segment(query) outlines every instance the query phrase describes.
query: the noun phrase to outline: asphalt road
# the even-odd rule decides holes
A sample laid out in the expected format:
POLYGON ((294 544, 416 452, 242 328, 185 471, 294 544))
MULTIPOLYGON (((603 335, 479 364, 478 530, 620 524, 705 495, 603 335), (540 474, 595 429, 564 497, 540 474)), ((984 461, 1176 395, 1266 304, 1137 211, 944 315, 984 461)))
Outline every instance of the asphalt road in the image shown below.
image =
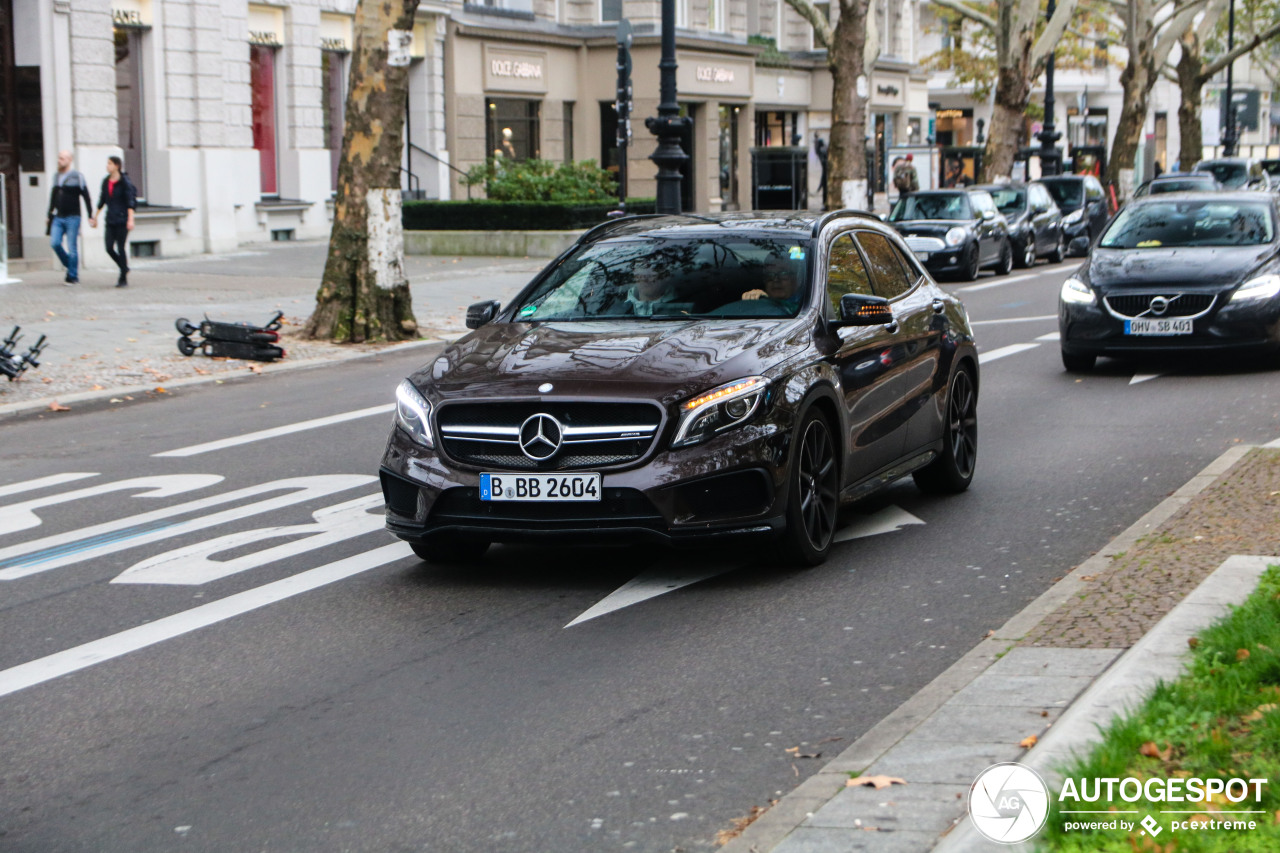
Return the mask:
POLYGON ((1233 364, 1136 365, 1104 361, 1087 377, 1063 373, 1054 339, 1056 290, 1074 263, 952 287, 966 299, 983 350, 978 473, 969 493, 945 499, 922 496, 907 480, 847 513, 851 532, 885 531, 839 544, 826 565, 809 571, 783 571, 744 551, 495 547, 480 569, 425 569, 387 534, 357 500, 377 494, 376 467, 391 420, 386 412, 185 455, 154 455, 391 402, 394 387, 429 351, 186 389, 167 399, 80 407, 68 418, 34 416, 5 422, 0 440, 0 851, 575 851, 708 849, 733 819, 789 790, 1234 442, 1264 443, 1280 436, 1280 388, 1275 374, 1233 364))

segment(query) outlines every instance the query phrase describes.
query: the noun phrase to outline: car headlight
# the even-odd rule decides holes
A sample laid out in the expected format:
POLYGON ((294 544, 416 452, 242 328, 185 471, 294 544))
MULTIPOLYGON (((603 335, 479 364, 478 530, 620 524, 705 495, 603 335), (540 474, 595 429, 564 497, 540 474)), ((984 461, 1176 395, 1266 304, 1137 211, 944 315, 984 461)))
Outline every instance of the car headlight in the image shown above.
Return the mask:
POLYGON ((430 404, 426 401, 409 380, 405 378, 397 388, 395 420, 397 425, 407 433, 415 442, 428 448, 434 447, 430 424, 430 404))
POLYGON ((963 242, 967 235, 966 229, 959 227, 953 227, 946 232, 945 239, 945 243, 950 246, 956 246, 963 242))
POLYGON ((767 389, 767 380, 760 376, 752 376, 719 386, 680 404, 680 415, 677 430, 672 443, 673 448, 691 446, 702 442, 721 432, 746 423, 760 407, 767 389))
POLYGON ((1083 217, 1083 209, 1078 209, 1065 215, 1062 220, 1063 224, 1073 224, 1081 221, 1083 217))
POLYGON ((1064 303, 1087 304, 1095 304, 1095 295, 1089 286, 1075 277, 1070 277, 1063 283, 1060 293, 1060 298, 1064 303))
POLYGON ((1247 281, 1239 287, 1231 297, 1229 301, 1234 303, 1270 299, 1280 294, 1280 274, 1273 273, 1257 277, 1247 281))

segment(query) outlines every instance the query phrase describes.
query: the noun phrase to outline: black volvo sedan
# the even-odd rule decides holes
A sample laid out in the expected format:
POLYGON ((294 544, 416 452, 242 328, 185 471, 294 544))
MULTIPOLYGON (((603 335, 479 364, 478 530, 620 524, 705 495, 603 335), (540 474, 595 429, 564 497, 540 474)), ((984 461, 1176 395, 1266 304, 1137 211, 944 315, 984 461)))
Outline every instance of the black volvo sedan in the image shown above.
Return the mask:
POLYGON ((911 474, 922 489, 956 493, 969 487, 976 461, 978 365, 970 324, 961 302, 938 287, 894 232, 869 214, 846 211, 828 214, 732 214, 626 218, 596 227, 536 277, 507 307, 481 302, 467 313, 472 331, 399 385, 395 421, 380 467, 388 528, 427 561, 474 560, 494 541, 644 538, 672 542, 755 535, 775 539, 784 561, 810 565, 824 560, 835 536, 838 506, 911 474))
POLYGON ((1098 356, 1121 356, 1155 352, 1241 351, 1275 359, 1280 350, 1280 215, 1274 195, 1250 192, 1161 194, 1135 199, 1117 215, 1078 271, 1065 281, 1060 292, 1059 321, 1062 362, 1068 371, 1086 371, 1093 367, 1098 356))

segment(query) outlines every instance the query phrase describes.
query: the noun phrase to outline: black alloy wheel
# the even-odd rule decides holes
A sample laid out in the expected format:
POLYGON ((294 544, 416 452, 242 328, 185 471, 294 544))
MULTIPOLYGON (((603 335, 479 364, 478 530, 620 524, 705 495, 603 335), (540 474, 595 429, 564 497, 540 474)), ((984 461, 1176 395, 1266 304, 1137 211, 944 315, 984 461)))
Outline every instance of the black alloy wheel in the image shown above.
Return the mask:
POLYGON ((465 538, 452 533, 441 533, 418 542, 409 543, 415 555, 425 562, 435 564, 462 564, 474 562, 480 559, 489 548, 490 542, 480 539, 465 538))
POLYGON ((1065 237, 1061 229, 1059 230, 1054 250, 1050 253, 1049 257, 1050 263, 1059 264, 1066 258, 1066 250, 1065 237))
POLYGON ((806 414, 798 433, 789 479, 789 495, 786 530, 780 543, 780 557, 788 564, 814 566, 824 561, 830 550, 835 533, 839 501, 838 467, 830 427, 818 411, 810 409, 806 414))
POLYGON ((1012 270, 1014 266, 1014 256, 1011 240, 1006 239, 1003 244, 1000 256, 995 269, 997 275, 1004 276, 1008 275, 1012 270))
POLYGON ((980 255, 978 243, 975 241, 970 247, 963 260, 960 275, 963 280, 972 282, 978 278, 980 269, 980 255))
POLYGON ((942 452, 934 461, 912 475, 918 488, 927 493, 952 494, 962 492, 969 487, 975 471, 977 450, 977 418, 976 414, 977 390, 969 367, 960 367, 953 377, 947 403, 942 452))
POLYGON ((1020 256, 1018 266, 1022 268, 1029 268, 1035 265, 1037 257, 1036 252, 1036 242, 1034 232, 1030 232, 1025 239, 1020 256))

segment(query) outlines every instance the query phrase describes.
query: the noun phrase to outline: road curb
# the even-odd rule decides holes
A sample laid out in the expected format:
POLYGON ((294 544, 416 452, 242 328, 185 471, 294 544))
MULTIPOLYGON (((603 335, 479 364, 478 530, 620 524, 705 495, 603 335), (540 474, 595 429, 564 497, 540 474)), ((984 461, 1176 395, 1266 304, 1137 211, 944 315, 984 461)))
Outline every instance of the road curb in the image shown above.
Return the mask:
POLYGON ((291 361, 260 363, 261 371, 246 375, 246 370, 230 370, 161 382, 115 387, 101 390, 50 396, 22 402, 0 405, 0 419, 41 411, 48 411, 54 402, 64 405, 97 401, 116 397, 147 394, 155 391, 157 387, 182 388, 289 371, 304 370, 380 356, 451 341, 444 338, 426 338, 420 340, 403 342, 375 350, 341 353, 328 357, 291 361))
POLYGON ((1254 445, 1241 445, 1228 449, 1145 515, 1038 597, 869 730, 823 768, 782 799, 721 849, 721 853, 765 853, 778 845, 809 816, 843 790, 849 773, 861 773, 938 710, 946 701, 978 677, 1047 616, 1088 585, 1080 577, 1095 574, 1107 568, 1113 556, 1127 550, 1187 504, 1253 449, 1254 445))

